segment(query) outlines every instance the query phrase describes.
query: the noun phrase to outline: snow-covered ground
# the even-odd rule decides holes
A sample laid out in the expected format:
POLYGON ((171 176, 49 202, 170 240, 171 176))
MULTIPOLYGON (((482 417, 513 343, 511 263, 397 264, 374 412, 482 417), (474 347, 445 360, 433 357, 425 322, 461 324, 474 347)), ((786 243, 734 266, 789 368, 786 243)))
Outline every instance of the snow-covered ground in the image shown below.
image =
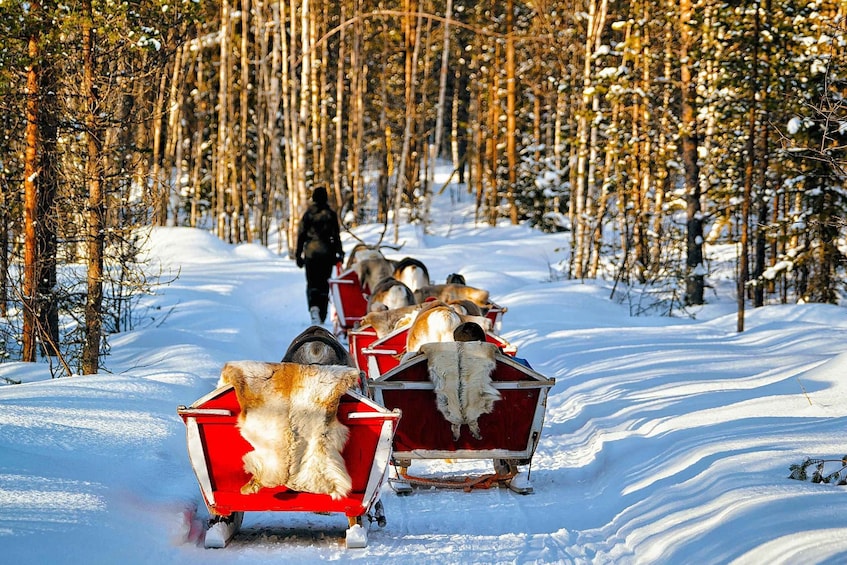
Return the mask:
MULTIPOLYGON (((560 260, 569 236, 542 234, 523 226, 475 226, 467 197, 455 207, 444 197, 428 235, 412 224, 401 226, 402 249, 392 257, 415 256, 426 263, 435 283, 458 271, 473 285, 489 289, 495 302, 507 308, 501 333, 538 372, 557 380, 550 394, 542 437, 530 469, 535 493, 523 497, 508 490, 422 490, 400 498, 386 484, 382 496, 389 524, 383 528, 371 525, 368 548, 348 551, 342 542, 347 523, 343 515, 285 512, 246 513, 241 533, 223 550, 202 547, 203 522, 208 516, 186 453, 184 425, 175 412, 213 389, 223 363, 235 359, 279 360, 292 339, 308 326, 303 272, 289 260, 255 244, 230 246, 202 231, 183 228, 156 228, 149 243, 151 267, 179 276, 139 306, 137 329, 110 337, 111 350, 100 375, 50 380, 45 364, 2 363, 0 376, 25 384, 0 386, 0 561, 12 564, 193 564, 339 561, 441 563, 816 563, 847 561, 847 487, 787 479, 790 466, 810 457, 840 459, 847 451, 847 318, 844 307, 821 305, 770 306, 748 312, 745 332, 737 334, 732 283, 713 276, 708 305, 695 311, 696 317, 630 317, 630 306, 610 300, 611 282, 552 280, 550 266, 560 260)), ((414 462, 411 472, 436 476, 490 472, 491 461, 414 462)), ((382 226, 365 226, 356 234, 373 243, 382 226)))

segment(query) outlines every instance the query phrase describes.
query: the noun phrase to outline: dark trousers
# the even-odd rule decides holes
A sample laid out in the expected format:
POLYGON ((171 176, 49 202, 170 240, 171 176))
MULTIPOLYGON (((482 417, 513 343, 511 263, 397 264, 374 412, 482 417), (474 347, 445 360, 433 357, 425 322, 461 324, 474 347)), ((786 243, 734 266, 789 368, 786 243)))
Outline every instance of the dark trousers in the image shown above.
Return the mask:
POLYGON ((322 324, 326 319, 328 309, 329 293, 329 286, 328 279, 330 278, 335 261, 335 257, 319 256, 308 258, 305 259, 305 268, 307 283, 307 300, 309 308, 316 305, 318 308, 322 324))

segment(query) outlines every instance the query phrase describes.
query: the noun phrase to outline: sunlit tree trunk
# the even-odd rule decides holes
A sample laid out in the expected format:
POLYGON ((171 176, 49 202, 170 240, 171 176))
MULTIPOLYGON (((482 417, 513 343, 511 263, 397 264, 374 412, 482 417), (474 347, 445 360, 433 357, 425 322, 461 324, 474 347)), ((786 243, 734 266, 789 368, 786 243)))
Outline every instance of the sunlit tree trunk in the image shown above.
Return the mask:
POLYGON ((264 0, 256 0, 254 7, 255 22, 254 27, 256 35, 255 42, 256 61, 255 68, 255 80, 258 86, 258 91, 255 95, 256 147, 254 186, 254 195, 248 212, 253 231, 263 246, 268 246, 269 227, 267 221, 270 186, 268 179, 270 146, 273 142, 269 134, 269 115, 276 115, 276 109, 272 109, 270 102, 272 97, 271 73, 270 68, 272 63, 269 51, 269 38, 273 32, 267 19, 266 6, 264 0))
POLYGON ((286 238, 289 253, 293 253, 293 247, 297 243, 292 239, 296 234, 295 222, 292 216, 296 216, 297 210, 291 208, 289 193, 294 190, 295 166, 292 144, 294 138, 296 125, 293 118, 292 91, 297 87, 293 84, 296 80, 293 70, 291 61, 294 56, 294 45, 289 41, 293 41, 295 22, 294 4, 292 0, 287 14, 285 10, 285 2, 278 2, 279 16, 281 71, 281 91, 283 126, 282 139, 282 171, 285 178, 286 191, 284 199, 288 207, 284 212, 289 218, 286 228, 286 238), (293 39, 289 40, 286 33, 286 26, 293 28, 288 32, 293 39))
MULTIPOLYGON (((326 106, 324 94, 327 90, 326 78, 328 59, 327 43, 324 41, 320 46, 321 52, 314 57, 310 76, 311 80, 310 91, 311 96, 310 101, 311 122, 312 164, 311 169, 314 174, 313 180, 315 185, 324 185, 328 190, 327 181, 327 173, 325 156, 327 147, 326 138, 326 106)), ((312 11, 309 23, 309 35, 311 48, 315 50, 320 33, 317 9, 312 11)), ((324 6, 324 17, 326 4, 324 6)))
POLYGON ((236 205, 233 210, 233 230, 236 242, 240 242, 243 236, 247 242, 252 242, 253 236, 249 212, 250 207, 248 194, 250 185, 249 164, 248 128, 250 124, 249 115, 250 74, 251 66, 249 54, 248 32, 250 24, 250 0, 241 0, 241 20, 240 69, 239 116, 240 120, 240 139, 239 156, 240 182, 237 191, 241 196, 234 201, 240 202, 240 206, 236 205))
POLYGON ((267 120, 267 134, 269 146, 268 198, 265 208, 265 230, 269 229, 270 217, 276 210, 276 202, 283 200, 279 196, 283 191, 286 181, 285 173, 283 169, 283 156, 278 123, 278 115, 282 106, 282 102, 285 98, 282 91, 281 78, 283 71, 288 66, 284 63, 283 50, 286 44, 283 40, 281 6, 281 2, 271 2, 271 13, 272 42, 271 51, 270 88, 269 96, 267 120))
MULTIPOLYGON (((22 299, 23 309, 22 347, 21 361, 32 362, 36 361, 37 317, 38 256, 37 249, 36 224, 40 219, 38 215, 38 191, 40 127, 40 108, 41 39, 40 29, 34 28, 30 31, 28 42, 28 54, 29 62, 26 81, 26 124, 24 158, 24 253, 22 299)), ((32 4, 32 13, 38 13, 42 7, 38 1, 32 4)))
MULTIPOLYGON (((202 125, 199 124, 193 135, 192 144, 192 148, 194 152, 191 177, 190 204, 190 214, 189 225, 192 227, 197 227, 200 213, 201 186, 202 180, 203 158, 204 153, 203 149, 204 129, 202 125)), ((198 49, 196 67, 197 85, 199 92, 205 92, 205 62, 203 49, 198 49)), ((204 96, 197 105, 201 109, 205 109, 206 104, 204 96)))
POLYGON ((85 115, 87 147, 86 173, 88 190, 87 285, 87 296, 85 310, 85 335, 81 363, 81 374, 93 374, 98 373, 102 323, 103 279, 103 260, 105 231, 101 171, 101 128, 97 119, 99 102, 94 83, 94 41, 93 18, 91 0, 83 0, 82 42, 83 60, 83 89, 87 107, 85 115))
MULTIPOLYGON (((499 66, 492 64, 490 73, 491 79, 489 90, 488 108, 489 112, 489 130, 486 142, 488 166, 484 173, 488 177, 486 201, 487 205, 488 224, 492 227, 496 225, 499 212, 499 196, 498 175, 499 153, 498 149, 500 136, 500 104, 499 100, 500 82, 499 66)), ((495 47, 495 56, 493 60, 498 62, 501 54, 499 42, 495 47)))
POLYGON ((446 0, 445 15, 445 21, 443 25, 443 31, 441 61, 439 75, 438 100, 436 106, 436 118, 434 134, 434 140, 429 152, 432 163, 431 167, 434 168, 434 164, 441 150, 444 127, 444 119, 447 108, 446 105, 446 98, 450 42, 450 25, 449 23, 452 18, 452 12, 453 4, 452 0, 446 0))
POLYGON ((506 75, 506 155, 508 167, 508 184, 506 192, 506 198, 509 209, 509 216, 513 226, 518 224, 518 213, 515 194, 517 187, 517 155, 516 138, 517 134, 516 119, 516 83, 514 23, 514 11, 513 0, 507 0, 506 7, 506 63, 505 67, 506 75))
MULTIPOLYGON (((300 70, 299 92, 297 94, 299 103, 297 127, 295 134, 296 143, 295 152, 296 163, 294 184, 289 193, 290 198, 294 197, 291 201, 291 211, 300 210, 301 205, 307 198, 306 176, 308 167, 307 160, 307 145, 312 124, 310 120, 310 110, 313 63, 313 56, 310 32, 311 8, 311 0, 302 0, 300 18, 300 54, 302 59, 300 70)), ((295 213, 292 224, 296 224, 299 219, 295 213)), ((294 243, 297 237, 293 232, 290 241, 294 243)))
POLYGON ((168 190, 167 173, 162 172, 162 160, 163 156, 162 145, 164 137, 163 122, 168 91, 167 87, 169 75, 167 67, 159 71, 159 85, 156 91, 156 100, 152 118, 152 128, 153 144, 150 159, 150 172, 149 176, 151 187, 151 195, 150 202, 153 213, 153 219, 154 225, 161 226, 167 225, 167 208, 166 197, 168 190))
MULTIPOLYGON (((394 243, 396 244, 399 240, 400 211, 402 203, 402 199, 407 187, 407 180, 408 168, 411 158, 410 151, 416 114, 415 109, 417 69, 420 46, 419 39, 423 18, 417 17, 416 26, 412 26, 412 15, 407 16, 406 31, 406 41, 407 51, 405 96, 406 102, 405 122, 402 149, 400 154, 397 178, 394 197, 394 243)), ((409 3, 406 7, 411 10, 417 7, 409 3)))
POLYGON ((686 207, 686 278, 685 301, 686 305, 701 305, 704 301, 703 222, 701 211, 701 185, 698 158, 698 147, 696 95, 696 83, 692 76, 692 48, 697 40, 691 21, 692 15, 691 0, 680 0, 680 27, 679 31, 680 45, 679 63, 680 70, 681 122, 680 128, 686 207))
MULTIPOLYGON (((343 200, 342 191, 344 187, 342 174, 343 134, 344 130, 343 123, 345 96, 344 65, 346 54, 346 40, 345 27, 341 27, 339 34, 336 75, 334 129, 334 150, 332 168, 332 184, 337 210, 342 210, 343 200)), ((345 7, 342 3, 340 7, 340 21, 345 22, 345 7)))
POLYGON ((216 174, 215 178, 216 200, 215 214, 216 218, 216 233, 219 238, 229 242, 231 233, 227 228, 227 218, 229 179, 229 167, 230 117, 229 119, 230 73, 230 11, 229 0, 221 0, 220 61, 218 73, 218 113, 216 155, 216 174))
POLYGON ((362 153, 364 134, 364 99, 366 88, 366 76, 367 66, 363 64, 363 27, 359 19, 361 7, 360 2, 356 0, 353 17, 357 19, 352 27, 353 36, 351 41, 350 66, 350 94, 348 98, 348 132, 347 155, 347 176, 351 185, 352 199, 351 206, 354 211, 354 221, 358 222, 363 219, 364 209, 364 191, 361 167, 362 163, 362 153))
POLYGON ((758 0, 755 4, 754 17, 752 65, 750 81, 751 87, 749 96, 748 125, 746 149, 745 176, 741 207, 741 230, 739 260, 739 271, 737 285, 737 332, 743 332, 745 323, 745 307, 747 284, 749 277, 749 238, 751 201, 754 179, 756 156, 756 134, 757 106, 756 97, 758 90, 758 55, 760 16, 758 0))
POLYGON ((577 119, 577 158, 575 176, 575 187, 572 192, 571 205, 573 209, 572 271, 574 278, 584 278, 586 271, 586 255, 591 235, 589 223, 592 193, 595 189, 594 184, 595 159, 597 154, 597 135, 593 121, 593 117, 599 108, 599 99, 593 84, 593 66, 594 54, 599 46, 601 31, 605 24, 607 5, 606 0, 588 0, 588 8, 582 79, 583 83, 582 105, 577 119))
POLYGON ((174 209, 172 221, 168 222, 168 209, 171 203, 171 179, 176 178, 175 195, 179 194, 178 188, 182 177, 181 147, 182 133, 182 94, 183 68, 186 51, 183 45, 176 49, 171 76, 167 107, 167 132, 166 147, 162 159, 162 172, 161 195, 158 214, 162 219, 163 225, 178 225, 178 209, 174 209))

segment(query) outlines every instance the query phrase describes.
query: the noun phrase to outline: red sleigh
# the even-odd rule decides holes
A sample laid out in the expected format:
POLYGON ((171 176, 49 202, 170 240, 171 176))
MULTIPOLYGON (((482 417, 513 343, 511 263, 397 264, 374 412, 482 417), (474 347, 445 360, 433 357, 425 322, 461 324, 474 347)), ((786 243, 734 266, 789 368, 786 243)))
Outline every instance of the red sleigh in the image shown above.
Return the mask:
MULTIPOLYGON (((540 439, 549 390, 555 385, 555 380, 544 376, 512 357, 498 353, 495 357, 496 364, 491 375, 492 384, 500 393, 501 399, 495 403, 492 411, 479 417, 478 422, 480 437, 473 437, 468 427, 462 427, 460 436, 455 439, 450 424, 437 407, 435 390, 428 374, 428 361, 425 355, 416 355, 368 382, 371 396, 388 409, 397 409, 408 415, 398 424, 393 443, 393 460, 402 472, 395 482, 395 490, 408 490, 420 480, 406 474, 406 470, 414 459, 490 459, 494 461, 495 478, 516 492, 527 493, 533 491, 527 473, 518 469, 519 465, 529 465, 540 439)), ((433 484, 431 480, 420 484, 433 484)))
MULTIPOLYGON (((336 276, 329 279, 331 301, 334 311, 333 319, 336 326, 336 334, 346 334, 357 327, 362 318, 367 314, 368 302, 368 289, 363 289, 356 271, 350 268, 342 271, 339 263, 336 268, 337 272, 336 276)), ((486 317, 490 320, 495 331, 499 331, 502 325, 502 318, 507 309, 493 303, 486 313, 486 317)))
POLYGON ((355 270, 349 268, 341 273, 340 263, 337 267, 338 274, 329 280, 331 302, 335 313, 333 319, 336 326, 336 334, 345 334, 356 326, 367 313, 367 296, 363 290, 358 276, 355 270))
POLYGON ((335 500, 330 495, 292 491, 284 487, 264 488, 253 494, 241 494, 241 487, 251 478, 244 472, 242 458, 252 447, 241 435, 237 425, 240 408, 234 389, 230 386, 224 386, 211 392, 188 407, 179 406, 178 413, 185 423, 189 458, 211 517, 205 540, 206 547, 224 547, 239 528, 245 511, 301 511, 345 514, 350 525, 346 533, 347 548, 367 546, 367 526, 362 517, 373 512, 378 523, 384 526, 385 520, 379 500, 380 489, 387 477, 391 454, 392 439, 400 416, 399 411, 390 411, 356 392, 349 391, 342 396, 336 417, 349 429, 349 437, 342 454, 346 467, 354 486, 348 496, 335 500))
MULTIPOLYGON (((350 343, 351 354, 356 361, 358 368, 366 373, 370 379, 375 379, 398 366, 406 352, 406 342, 410 326, 404 326, 380 338, 376 338, 376 333, 368 329, 348 333, 350 343)), ((486 341, 495 345, 505 354, 512 357, 516 354, 516 348, 501 337, 490 332, 486 332, 486 341)))

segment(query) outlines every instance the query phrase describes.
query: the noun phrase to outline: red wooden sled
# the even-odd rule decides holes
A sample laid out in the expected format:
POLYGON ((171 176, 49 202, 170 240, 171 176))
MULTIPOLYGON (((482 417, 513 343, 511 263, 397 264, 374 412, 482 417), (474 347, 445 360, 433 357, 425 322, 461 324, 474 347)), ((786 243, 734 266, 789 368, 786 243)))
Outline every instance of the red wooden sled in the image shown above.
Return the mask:
POLYGON ((355 364, 358 369, 363 372, 367 372, 367 360, 363 352, 367 348, 374 342, 379 339, 375 330, 371 327, 367 327, 350 331, 347 334, 349 353, 355 364))
POLYGON ((546 407, 547 396, 555 381, 540 374, 511 357, 498 353, 492 377, 493 385, 501 394, 491 413, 482 415, 478 420, 482 439, 475 439, 464 425, 458 440, 454 440, 450 424, 437 408, 434 387, 428 376, 427 358, 423 355, 417 355, 374 379, 369 380, 368 387, 373 398, 388 409, 397 409, 408 415, 399 424, 393 440, 393 458, 400 468, 408 467, 413 459, 493 459, 496 472, 508 475, 507 485, 515 491, 524 493, 533 491, 526 474, 518 471, 518 465, 529 465, 540 438, 546 407))
POLYGON ((343 395, 337 413, 338 420, 349 428, 350 434, 342 455, 353 484, 352 492, 346 497, 334 501, 328 494, 315 494, 288 490, 284 487, 265 488, 254 494, 241 494, 240 489, 251 478, 244 472, 242 458, 252 447, 241 435, 237 427, 237 418, 241 410, 234 390, 230 385, 217 389, 193 403, 190 407, 180 406, 177 412, 186 425, 188 454, 205 502, 212 517, 206 536, 206 547, 224 547, 239 528, 244 511, 301 511, 342 513, 348 517, 349 525, 346 535, 346 547, 365 547, 367 543, 367 525, 361 518, 374 509, 378 523, 385 524, 379 501, 380 488, 387 476, 391 453, 391 442, 401 413, 385 409, 359 393, 349 391, 343 395))
POLYGON ((337 326, 338 333, 346 333, 355 327, 358 323, 367 313, 367 296, 363 290, 357 273, 352 268, 341 272, 340 264, 338 264, 336 277, 329 279, 331 301, 335 312, 334 321, 337 326))
MULTIPOLYGON (((362 286, 356 271, 352 269, 347 269, 342 272, 340 262, 336 267, 336 276, 329 279, 331 303, 335 313, 333 317, 337 329, 336 334, 346 334, 355 328, 361 320, 367 313, 368 293, 362 286)), ((507 309, 494 303, 491 308, 487 311, 486 316, 492 323, 492 328, 496 331, 500 331, 502 324, 502 318, 507 309)))
MULTIPOLYGON (((374 379, 397 367, 406 352, 406 342, 410 326, 405 326, 381 338, 373 340, 362 349, 354 354, 359 363, 358 368, 366 373, 370 379, 374 379)), ((505 354, 509 356, 516 356, 516 348, 500 336, 486 332, 486 341, 495 345, 505 354)), ((366 339, 359 339, 356 345, 364 345, 366 339)))

